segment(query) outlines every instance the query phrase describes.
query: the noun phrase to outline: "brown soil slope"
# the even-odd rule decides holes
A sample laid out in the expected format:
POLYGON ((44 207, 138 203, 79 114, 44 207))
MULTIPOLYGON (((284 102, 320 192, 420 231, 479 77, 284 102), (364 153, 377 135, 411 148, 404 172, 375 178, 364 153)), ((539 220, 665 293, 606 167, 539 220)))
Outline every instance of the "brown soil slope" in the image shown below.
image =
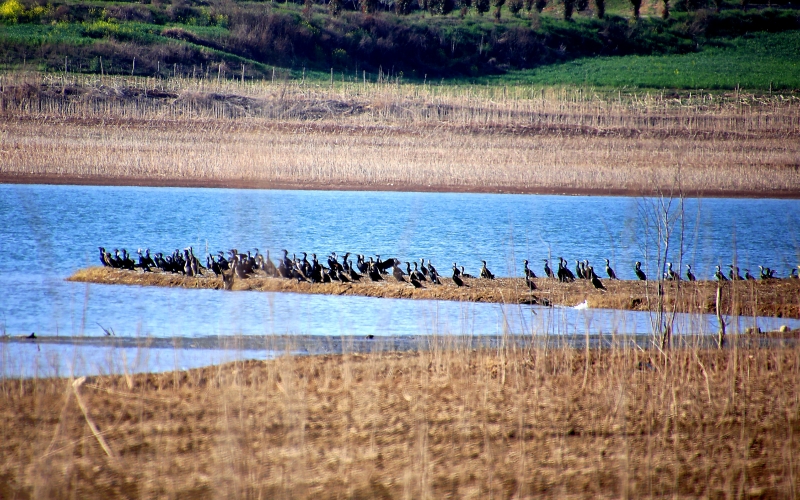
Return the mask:
MULTIPOLYGON (((658 305, 657 294, 658 282, 622 281, 603 280, 606 291, 597 290, 587 281, 579 280, 572 283, 561 283, 553 279, 535 279, 538 289, 531 294, 522 278, 504 278, 493 280, 469 279, 465 288, 456 287, 450 278, 442 278, 442 285, 426 284, 424 289, 416 289, 408 283, 398 283, 391 276, 382 282, 372 282, 316 284, 257 276, 243 280, 236 280, 232 290, 244 290, 363 296, 389 298, 466 301, 514 304, 532 303, 574 306, 586 301, 588 307, 639 310, 657 309, 658 305)), ((800 318, 800 280, 749 281, 723 284, 721 310, 722 314, 732 314, 800 318)), ((79 270, 68 279, 81 282, 151 286, 223 289, 222 278, 210 277, 188 278, 182 275, 158 273, 145 273, 97 267, 79 270)), ((678 283, 664 282, 664 305, 667 310, 692 313, 710 313, 716 311, 716 299, 717 283, 704 281, 690 283, 683 281, 678 283)))

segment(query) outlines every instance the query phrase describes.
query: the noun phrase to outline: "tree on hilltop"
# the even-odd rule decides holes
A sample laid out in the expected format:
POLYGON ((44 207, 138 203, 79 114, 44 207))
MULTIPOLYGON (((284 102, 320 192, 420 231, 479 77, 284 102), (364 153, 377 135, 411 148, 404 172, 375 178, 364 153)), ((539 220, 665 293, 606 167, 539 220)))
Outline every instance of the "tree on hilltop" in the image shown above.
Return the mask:
POLYGON ((640 17, 640 10, 641 8, 642 0, 630 0, 633 7, 633 18, 637 21, 640 17))
POLYGON ((596 11, 598 19, 603 19, 605 16, 605 0, 595 0, 596 11))
MULTIPOLYGON (((569 21, 571 20, 574 10, 576 0, 564 0, 563 8, 564 8, 563 12, 564 20, 569 21)), ((633 1, 635 0, 630 0, 633 1)), ((642 0, 637 0, 640 1, 642 0)))
POLYGON ((493 3, 495 7, 494 17, 499 20, 501 16, 501 9, 504 4, 505 4, 505 0, 493 0, 493 3))

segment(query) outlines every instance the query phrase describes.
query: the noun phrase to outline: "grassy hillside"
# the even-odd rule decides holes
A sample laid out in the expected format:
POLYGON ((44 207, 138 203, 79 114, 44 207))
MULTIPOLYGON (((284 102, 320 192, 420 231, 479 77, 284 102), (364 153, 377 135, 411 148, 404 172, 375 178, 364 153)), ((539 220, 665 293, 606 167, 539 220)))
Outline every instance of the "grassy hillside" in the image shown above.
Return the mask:
POLYGON ((497 82, 519 81, 540 84, 589 84, 599 86, 717 88, 796 89, 800 20, 800 11, 783 8, 743 10, 730 6, 718 13, 691 0, 675 2, 667 19, 662 18, 662 2, 644 4, 641 18, 633 21, 629 1, 609 1, 604 18, 599 20, 596 3, 577 2, 571 20, 564 20, 564 0, 538 3, 545 6, 540 13, 534 0, 492 0, 490 12, 480 13, 476 7, 486 0, 416 0, 412 3, 333 0, 325 4, 267 3, 195 0, 152 0, 152 4, 77 0, 0 0, 0 67, 58 71, 157 76, 213 74, 222 78, 272 78, 275 69, 330 79, 331 70, 337 80, 396 78, 417 80, 449 78, 497 82), (403 16, 395 12, 403 7, 409 12, 403 16), (375 11, 365 14, 356 8, 375 11))
POLYGON ((584 58, 564 63, 545 66, 531 70, 513 72, 497 77, 484 78, 478 81, 489 83, 496 82, 541 85, 586 85, 598 87, 666 88, 685 89, 730 89, 735 88, 784 90, 789 89, 800 89, 800 30, 776 34, 759 33, 708 46, 700 51, 691 54, 584 58))

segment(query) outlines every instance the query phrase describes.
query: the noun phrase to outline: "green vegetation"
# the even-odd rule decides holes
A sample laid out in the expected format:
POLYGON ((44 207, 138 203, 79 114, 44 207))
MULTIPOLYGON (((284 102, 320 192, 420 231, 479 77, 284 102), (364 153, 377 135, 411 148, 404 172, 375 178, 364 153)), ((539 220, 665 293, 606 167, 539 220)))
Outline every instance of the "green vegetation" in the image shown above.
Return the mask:
POLYGON ((785 90, 800 89, 800 30, 776 34, 758 34, 739 38, 720 46, 712 46, 696 53, 677 55, 639 56, 586 58, 559 64, 550 65, 531 70, 517 71, 498 77, 489 77, 479 80, 483 83, 514 83, 540 85, 587 85, 597 87, 613 87, 703 89, 707 90, 736 88, 785 90))
POLYGON ((75 0, 0 0, 0 67, 63 71, 170 76, 213 73, 224 77, 269 78, 275 67, 320 78, 353 79, 446 79, 509 83, 724 89, 739 86, 754 89, 798 89, 800 11, 783 8, 743 10, 708 0, 678 0, 664 12, 662 1, 642 5, 639 20, 634 20, 631 0, 568 0, 568 5, 550 0, 405 0, 378 2, 374 0, 307 0, 303 3, 245 2, 214 0, 148 0, 138 3, 75 0), (598 6, 603 5, 603 19, 599 18, 598 6))

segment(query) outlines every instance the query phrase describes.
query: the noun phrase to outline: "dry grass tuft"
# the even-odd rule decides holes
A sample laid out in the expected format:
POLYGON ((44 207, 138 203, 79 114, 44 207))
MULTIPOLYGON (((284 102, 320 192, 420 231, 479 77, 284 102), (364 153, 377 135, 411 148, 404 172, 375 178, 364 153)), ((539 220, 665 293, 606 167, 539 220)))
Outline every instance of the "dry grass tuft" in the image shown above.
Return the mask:
POLYGON ((453 350, 436 344, 428 352, 281 358, 267 362, 249 361, 182 372, 90 378, 78 389, 86 414, 77 405, 71 379, 3 380, 0 385, 0 497, 106 497, 399 498, 658 497, 692 498, 711 497, 797 498, 800 420, 800 349, 676 350, 664 354, 619 348, 587 352, 564 348, 537 349, 453 350), (109 448, 107 454, 86 422, 91 419, 109 448))

